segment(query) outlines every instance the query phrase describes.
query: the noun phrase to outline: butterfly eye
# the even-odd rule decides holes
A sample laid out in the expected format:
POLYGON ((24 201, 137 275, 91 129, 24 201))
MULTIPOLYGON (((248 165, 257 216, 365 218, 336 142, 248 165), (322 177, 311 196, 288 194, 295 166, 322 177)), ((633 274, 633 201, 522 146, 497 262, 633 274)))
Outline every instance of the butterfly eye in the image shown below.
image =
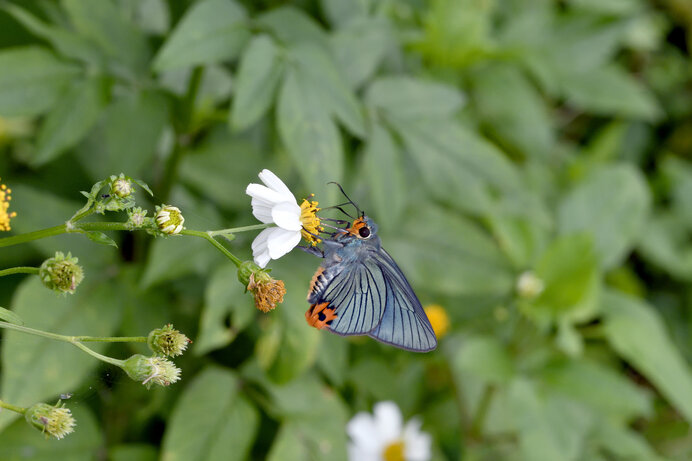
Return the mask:
POLYGON ((370 235, 370 229, 367 227, 363 227, 359 229, 359 233, 360 237, 365 238, 369 237, 370 235))

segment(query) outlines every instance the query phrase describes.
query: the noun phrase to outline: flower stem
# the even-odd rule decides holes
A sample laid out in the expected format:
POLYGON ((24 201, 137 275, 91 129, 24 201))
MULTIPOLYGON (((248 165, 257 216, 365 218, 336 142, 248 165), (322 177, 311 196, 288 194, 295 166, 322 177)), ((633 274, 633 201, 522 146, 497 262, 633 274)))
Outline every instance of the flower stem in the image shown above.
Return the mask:
POLYGON ((208 241, 213 245, 234 263, 238 267, 241 265, 242 261, 231 253, 222 245, 211 236, 211 232, 206 232, 184 229, 186 230, 181 231, 181 235, 187 235, 199 237, 204 239, 208 241))
POLYGON ((120 360, 100 354, 94 351, 78 341, 68 341, 72 344, 92 356, 107 363, 120 367, 124 366, 124 360, 120 360))
POLYGON ((213 231, 208 231, 209 235, 213 237, 219 235, 228 234, 232 234, 249 231, 256 230, 264 229, 272 225, 270 224, 259 224, 255 225, 224 229, 213 231))
POLYGON ((0 277, 3 276, 15 274, 39 274, 39 268, 33 267, 19 266, 21 267, 16 267, 0 270, 0 277))
POLYGON ((0 408, 4 408, 24 415, 27 409, 22 407, 16 406, 0 400, 0 408))
POLYGON ((31 241, 62 234, 66 232, 66 224, 62 225, 18 235, 2 238, 0 238, 0 247, 10 246, 31 241))
POLYGON ((471 436, 477 439, 482 439, 482 432, 485 420, 496 389, 494 385, 491 384, 486 386, 482 395, 481 400, 472 421, 470 429, 471 436))
POLYGON ((82 336, 74 336, 71 338, 75 341, 84 342, 125 342, 146 343, 148 338, 143 336, 133 337, 104 337, 82 336))

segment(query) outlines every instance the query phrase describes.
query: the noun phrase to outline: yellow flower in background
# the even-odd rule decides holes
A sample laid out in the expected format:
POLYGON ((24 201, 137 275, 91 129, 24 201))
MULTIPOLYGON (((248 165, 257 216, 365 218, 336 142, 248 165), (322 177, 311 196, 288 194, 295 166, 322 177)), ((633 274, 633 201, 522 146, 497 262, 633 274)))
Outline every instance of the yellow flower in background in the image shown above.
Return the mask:
POLYGON ((437 304, 431 304, 424 307, 425 312, 429 320, 438 339, 446 335, 450 326, 449 318, 444 308, 437 304))
POLYGON ((16 212, 8 212, 9 207, 11 199, 11 189, 7 188, 5 184, 0 184, 0 231, 8 231, 11 229, 10 224, 10 219, 16 217, 16 212))

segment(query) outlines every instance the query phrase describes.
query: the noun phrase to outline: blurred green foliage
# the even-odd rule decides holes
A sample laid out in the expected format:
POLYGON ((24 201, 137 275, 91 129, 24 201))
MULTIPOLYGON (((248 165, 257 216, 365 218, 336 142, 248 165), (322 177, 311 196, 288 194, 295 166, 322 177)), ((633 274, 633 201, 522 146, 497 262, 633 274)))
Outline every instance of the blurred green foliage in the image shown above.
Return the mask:
MULTIPOLYGON (((380 400, 394 400, 408 417, 419 413, 433 439, 434 459, 554 461, 692 460, 692 243, 692 4, 685 0, 260 0, 61 0, 0 3, 0 176, 13 190, 13 234, 61 224, 80 206, 79 190, 120 171, 151 184, 155 203, 171 203, 183 209, 187 227, 202 230, 254 223, 244 188, 263 167, 278 173, 301 198, 312 191, 327 206, 339 198, 326 181, 339 181, 378 224, 384 245, 403 268, 423 302, 444 305, 453 327, 435 352, 418 356, 362 338, 347 339, 310 329, 303 319, 306 286, 319 260, 296 251, 273 264, 273 275, 287 283, 286 302, 270 314, 260 314, 236 281, 235 268, 206 242, 119 234, 117 250, 69 234, 1 251, 1 266, 36 265, 59 249, 80 257, 87 278, 74 297, 57 297, 29 276, 0 278, 0 304, 20 315, 28 325, 66 334, 138 336, 171 321, 195 341, 180 361, 184 379, 170 388, 148 390, 67 346, 7 331, 1 337, 0 397, 23 406, 73 391, 77 431, 63 441, 47 441, 7 412, 0 413, 0 459, 210 460, 221 459, 346 459, 345 425, 352 415, 380 400), (517 280, 528 271, 542 282, 541 293, 518 293, 517 280)), ((251 235, 242 234, 229 245, 248 260, 251 235)), ((114 356, 143 352, 139 345, 109 347, 114 356)))

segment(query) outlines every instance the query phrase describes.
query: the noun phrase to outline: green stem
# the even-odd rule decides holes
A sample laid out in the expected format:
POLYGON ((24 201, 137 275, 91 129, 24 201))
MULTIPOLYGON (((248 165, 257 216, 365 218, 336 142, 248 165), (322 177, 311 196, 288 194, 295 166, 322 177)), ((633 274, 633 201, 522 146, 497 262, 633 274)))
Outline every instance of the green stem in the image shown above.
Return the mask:
POLYGON ((224 229, 213 231, 208 231, 208 234, 213 237, 219 235, 240 233, 241 232, 264 229, 272 225, 271 223, 267 224, 260 224, 240 227, 224 229))
POLYGON ((27 409, 25 408, 13 405, 0 400, 0 408, 4 408, 24 415, 27 409))
POLYGON ((106 356, 98 353, 94 351, 78 341, 68 341, 72 344, 92 356, 107 363, 120 367, 124 366, 125 361, 106 356))
POLYGON ((82 336, 73 336, 73 341, 86 342, 125 342, 146 343, 148 338, 143 336, 133 337, 104 337, 82 336))
POLYGON ((0 238, 0 247, 4 247, 23 243, 65 233, 66 231, 66 224, 62 225, 18 235, 2 238, 0 238))
POLYGON ((482 395, 481 400, 470 427, 470 432, 473 437, 477 439, 482 439, 482 432, 485 420, 496 389, 494 385, 487 385, 482 395))
POLYGON ((242 261, 231 253, 222 245, 211 236, 210 232, 206 232, 191 230, 186 230, 181 231, 181 235, 186 235, 199 237, 204 239, 208 241, 213 245, 235 264, 238 268, 242 263, 242 261))
POLYGON ((71 342, 71 337, 63 335, 48 332, 6 322, 4 321, 0 321, 0 328, 4 328, 38 336, 50 339, 66 342, 71 342))
POLYGON ((0 277, 3 276, 17 274, 39 274, 39 268, 33 267, 19 266, 21 267, 16 267, 0 270, 0 277))

